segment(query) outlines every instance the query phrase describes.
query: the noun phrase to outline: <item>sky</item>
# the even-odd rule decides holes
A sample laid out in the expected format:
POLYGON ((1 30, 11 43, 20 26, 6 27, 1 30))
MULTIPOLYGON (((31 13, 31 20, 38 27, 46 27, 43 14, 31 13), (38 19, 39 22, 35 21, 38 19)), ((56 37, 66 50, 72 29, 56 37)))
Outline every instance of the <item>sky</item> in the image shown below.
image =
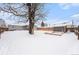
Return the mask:
POLYGON ((50 4, 50 3, 45 5, 47 6, 45 7, 48 12, 47 17, 46 16, 47 20, 47 21, 49 24, 53 24, 58 23, 56 24, 66 22, 71 22, 73 19, 74 23, 79 24, 78 20, 79 18, 79 4, 77 3, 52 3, 50 4))
MULTIPOLYGON (((46 15, 45 22, 48 24, 60 24, 66 22, 67 23, 71 23, 73 19, 74 23, 74 24, 79 25, 79 4, 77 3, 47 3, 46 5, 45 3, 44 11, 46 11, 46 15)), ((13 19, 22 19, 17 17, 11 16, 9 15, 13 15, 9 13, 9 14, 2 12, 0 12, 0 18, 4 19, 8 24, 16 23, 16 20, 13 19), (11 18, 11 19, 10 20, 10 18, 11 18)))

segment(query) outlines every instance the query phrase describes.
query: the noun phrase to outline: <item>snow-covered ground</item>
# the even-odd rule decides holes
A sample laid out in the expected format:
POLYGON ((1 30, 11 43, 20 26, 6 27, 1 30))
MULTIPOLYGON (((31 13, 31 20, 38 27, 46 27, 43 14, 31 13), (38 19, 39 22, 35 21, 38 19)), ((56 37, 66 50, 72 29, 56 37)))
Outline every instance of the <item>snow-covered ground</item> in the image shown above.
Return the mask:
POLYGON ((77 36, 73 33, 67 32, 69 33, 64 33, 64 34, 60 36, 54 35, 45 34, 45 32, 39 31, 35 31, 35 34, 34 35, 30 35, 29 36, 28 31, 7 31, 9 32, 5 32, 1 35, 0 44, 0 52, 1 56, 3 54, 79 54, 79 40, 77 40, 77 36))

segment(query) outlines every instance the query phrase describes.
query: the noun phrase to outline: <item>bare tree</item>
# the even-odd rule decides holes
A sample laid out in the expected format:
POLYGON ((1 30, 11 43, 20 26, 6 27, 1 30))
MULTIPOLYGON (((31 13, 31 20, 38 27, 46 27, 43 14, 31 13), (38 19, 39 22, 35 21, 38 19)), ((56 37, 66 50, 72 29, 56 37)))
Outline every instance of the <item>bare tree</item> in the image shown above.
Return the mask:
POLYGON ((10 13, 11 13, 16 16, 20 16, 21 17, 26 18, 26 21, 29 21, 29 34, 34 34, 34 24, 39 20, 43 18, 44 18, 45 14, 44 16, 43 9, 43 5, 45 4, 35 3, 16 3, 18 4, 12 3, 3 3, 1 4, 0 5, 0 10, 3 11, 10 13))
POLYGON ((29 17, 28 15, 29 23, 29 32, 30 34, 34 34, 34 27, 35 21, 36 23, 35 17, 37 17, 37 15, 42 16, 39 12, 36 11, 40 10, 39 7, 40 7, 40 3, 27 3, 28 9, 28 13, 29 17))

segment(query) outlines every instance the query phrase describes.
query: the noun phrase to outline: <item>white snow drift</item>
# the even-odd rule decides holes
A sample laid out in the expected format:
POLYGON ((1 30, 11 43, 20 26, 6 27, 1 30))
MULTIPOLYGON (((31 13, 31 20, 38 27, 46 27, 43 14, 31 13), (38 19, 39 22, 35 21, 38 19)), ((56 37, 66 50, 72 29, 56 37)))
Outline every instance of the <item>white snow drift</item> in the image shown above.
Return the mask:
POLYGON ((34 35, 30 35, 29 36, 28 31, 7 31, 9 32, 5 32, 1 35, 0 44, 0 52, 1 56, 3 54, 79 54, 79 41, 77 39, 76 35, 73 33, 67 32, 69 33, 65 33, 61 36, 57 36, 55 35, 43 34, 46 32, 39 31, 35 31, 35 34, 34 35))

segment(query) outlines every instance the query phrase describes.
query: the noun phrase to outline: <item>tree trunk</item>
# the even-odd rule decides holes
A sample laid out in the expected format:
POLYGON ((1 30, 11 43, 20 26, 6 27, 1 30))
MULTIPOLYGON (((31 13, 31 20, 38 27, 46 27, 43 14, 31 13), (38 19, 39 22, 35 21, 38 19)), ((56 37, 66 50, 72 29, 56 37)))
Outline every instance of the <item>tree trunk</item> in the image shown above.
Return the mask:
POLYGON ((35 3, 29 3, 27 4, 28 8, 28 13, 29 25, 29 34, 34 34, 34 30, 35 18, 36 7, 35 3))
POLYGON ((34 19, 35 15, 33 14, 35 14, 32 10, 31 3, 28 7, 28 10, 29 14, 28 12, 29 16, 29 34, 34 34, 34 19))
POLYGON ((33 20, 30 19, 29 22, 29 34, 34 34, 34 24, 33 20))

